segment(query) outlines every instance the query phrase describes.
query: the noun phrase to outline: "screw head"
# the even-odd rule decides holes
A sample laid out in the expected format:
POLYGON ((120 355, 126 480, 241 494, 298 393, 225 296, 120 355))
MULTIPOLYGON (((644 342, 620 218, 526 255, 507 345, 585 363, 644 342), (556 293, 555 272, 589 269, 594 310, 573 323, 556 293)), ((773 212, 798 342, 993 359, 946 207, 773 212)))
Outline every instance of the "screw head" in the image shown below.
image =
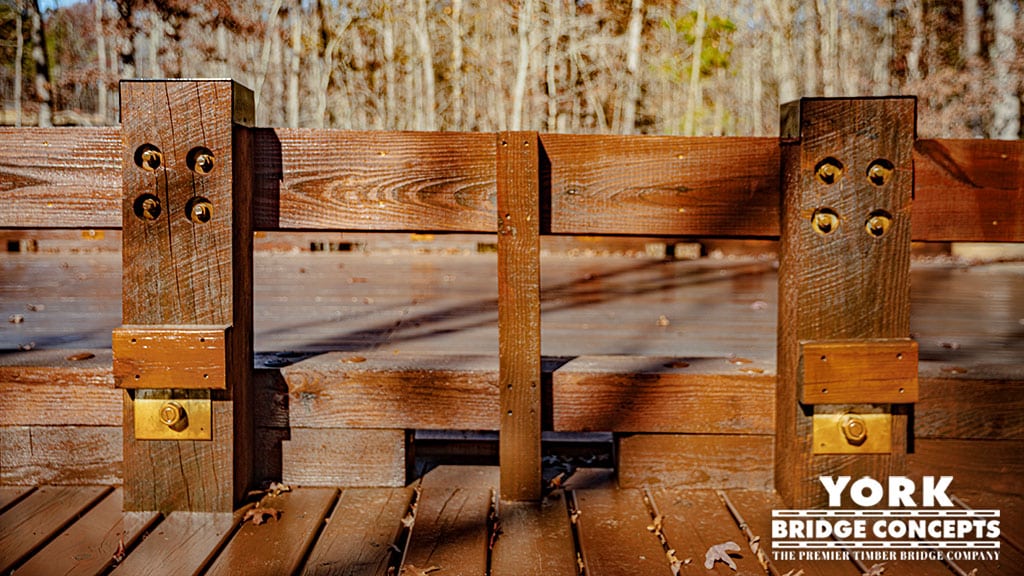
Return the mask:
POLYGON ((207 200, 199 200, 192 204, 189 210, 189 217, 192 222, 196 224, 206 223, 210 221, 212 217, 212 213, 213 205, 207 200))
POLYGON ((830 185, 839 180, 843 172, 843 167, 842 163, 834 158, 829 157, 818 163, 815 168, 815 174, 818 180, 823 184, 830 185))
POLYGON ((179 403, 172 401, 168 401, 163 404, 159 411, 159 417, 162 423, 173 428, 179 425, 185 418, 186 414, 184 409, 179 403))
POLYGON ((827 235, 832 233, 839 227, 840 221, 838 215, 829 208, 816 210, 812 217, 812 226, 815 231, 822 235, 827 235))
POLYGON ((885 235, 891 227, 892 223, 892 219, 888 214, 881 212, 876 212, 871 214, 865 225, 866 231, 873 237, 879 238, 885 235))
POLYGON ((154 171, 159 168, 162 163, 162 155, 158 150, 152 149, 146 149, 140 153, 141 166, 142 168, 149 171, 154 171))
POLYGON ((877 186, 882 186, 888 182, 893 171, 893 166, 891 162, 883 159, 879 159, 872 162, 869 166, 867 172, 868 181, 877 186))
POLYGON ((211 154, 201 153, 196 156, 194 170, 198 173, 203 174, 207 174, 211 172, 214 166, 214 159, 211 154))
POLYGON ((867 427, 865 421, 857 415, 847 414, 840 419, 840 426, 843 434, 848 443, 855 446, 859 446, 866 441, 868 433, 867 427))

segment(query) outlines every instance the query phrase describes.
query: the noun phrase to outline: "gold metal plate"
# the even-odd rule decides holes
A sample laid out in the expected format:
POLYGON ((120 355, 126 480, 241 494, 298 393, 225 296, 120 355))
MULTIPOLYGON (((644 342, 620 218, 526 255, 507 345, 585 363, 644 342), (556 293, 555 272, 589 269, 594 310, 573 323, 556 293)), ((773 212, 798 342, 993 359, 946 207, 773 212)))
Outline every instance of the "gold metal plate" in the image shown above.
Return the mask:
POLYGON ((800 402, 804 404, 861 404, 915 403, 918 399, 918 343, 910 339, 873 339, 867 340, 813 341, 802 342, 800 402))
POLYGON ((212 401, 208 391, 185 391, 175 394, 165 390, 140 390, 135 392, 134 407, 134 432, 136 440, 212 440, 212 401), (173 412, 176 421, 172 423, 165 423, 173 412))
POLYGON ((847 413, 813 414, 813 454, 887 454, 892 452, 892 415, 885 413, 855 414, 847 413))
POLYGON ((225 389, 227 385, 226 364, 229 356, 230 326, 187 326, 127 325, 113 330, 113 370, 116 386, 121 388, 144 389, 225 389))

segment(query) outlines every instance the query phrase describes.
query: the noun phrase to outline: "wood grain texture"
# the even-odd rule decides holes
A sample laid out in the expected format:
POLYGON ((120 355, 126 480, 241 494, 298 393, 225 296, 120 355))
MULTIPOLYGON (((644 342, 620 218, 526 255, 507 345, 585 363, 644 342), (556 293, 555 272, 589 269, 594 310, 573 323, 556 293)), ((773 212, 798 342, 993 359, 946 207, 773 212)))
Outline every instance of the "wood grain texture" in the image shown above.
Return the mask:
POLYGON ((638 489, 597 488, 576 490, 579 515, 577 522, 581 550, 586 574, 596 576, 668 575, 672 574, 664 552, 656 536, 646 529, 652 520, 638 489))
POLYGON ((445 574, 465 576, 479 576, 487 572, 488 529, 487 524, 492 494, 499 489, 499 469, 494 467, 462 466, 443 466, 430 471, 423 479, 410 541, 406 550, 404 567, 411 565, 423 570, 435 565, 445 574))
POLYGON ((764 408, 773 405, 775 378, 764 366, 753 362, 738 363, 735 358, 689 358, 646 356, 580 356, 554 371, 552 389, 554 429, 562 431, 668 432, 681 433, 770 434, 774 432, 773 410, 764 408))
POLYGON ((983 490, 998 494, 1024 495, 1024 486, 1020 479, 1024 474, 1024 440, 1000 440, 920 439, 915 441, 913 453, 907 455, 907 467, 911 476, 934 475, 952 475, 955 479, 950 491, 954 493, 959 489, 983 490), (979 459, 979 454, 985 455, 979 459))
POLYGON ((280 510, 279 517, 259 526, 247 521, 231 539, 207 572, 207 576, 220 576, 242 574, 257 576, 273 576, 297 573, 302 567, 302 562, 315 540, 337 496, 337 490, 328 488, 301 488, 277 496, 267 496, 260 502, 260 506, 280 510))
POLYGON ((969 373, 959 378, 921 377, 921 397, 914 409, 914 437, 920 439, 1024 440, 1024 376, 1019 380, 997 379, 987 380, 971 378, 969 373))
POLYGON ((318 539, 305 565, 303 574, 307 576, 386 576, 394 546, 403 527, 402 520, 408 512, 412 493, 412 488, 380 489, 344 489, 332 512, 327 525, 318 539))
POLYGON ((498 262, 498 298, 500 429, 501 498, 513 501, 537 501, 541 495, 541 335, 540 300, 540 143, 536 132, 503 132, 497 136, 498 262))
POLYGON ((51 350, 36 354, 31 363, 0 366, 0 405, 19 408, 0 410, 0 426, 65 426, 69 425, 98 426, 121 426, 121 392, 113 387, 109 352, 91 351, 94 357, 80 361, 67 361, 67 350, 51 350))
POLYGON ((113 365, 115 384, 118 388, 183 389, 225 389, 227 385, 227 361, 233 353, 228 349, 231 338, 230 326, 183 326, 125 325, 115 330, 112 337, 113 365))
POLYGON ((2 513, 26 496, 35 488, 32 486, 4 486, 0 485, 0 513, 2 513))
POLYGON ((283 482, 305 486, 370 487, 400 487, 406 484, 406 439, 404 430, 369 430, 292 428, 289 440, 282 442, 283 482))
POLYGON ((102 486, 68 487, 42 486, 0 516, 0 573, 6 574, 35 551, 60 533, 84 511, 110 492, 111 488, 102 486))
POLYGON ((77 228, 119 228, 121 224, 120 204, 121 192, 121 145, 120 130, 115 127, 100 128, 0 128, 0 227, 77 228))
POLYGON ((800 141, 782 150, 782 234, 780 248, 776 410, 775 487, 792 507, 810 507, 824 503, 825 493, 817 479, 821 474, 883 477, 903 471, 907 420, 903 414, 893 416, 893 453, 888 455, 811 456, 811 409, 801 408, 799 374, 800 342, 873 338, 907 338, 910 331, 910 205, 914 177, 912 151, 917 102, 911 98, 885 99, 806 99, 799 101, 800 141), (840 220, 829 234, 821 234, 812 227, 813 214, 820 209, 831 209, 840 220), (891 226, 882 237, 874 237, 865 230, 870 215, 882 209, 891 217, 891 226), (818 179, 817 169, 828 157, 839 163, 843 173, 831 184, 818 179), (881 158, 890 164, 892 171, 882 186, 868 180, 869 167, 881 158))
POLYGON ((257 228, 265 229, 432 230, 475 232, 492 232, 495 212, 494 150, 492 134, 456 133, 351 132, 330 130, 286 129, 261 129, 255 131, 257 228))
POLYGON ((495 576, 522 575, 540 576, 555 575, 572 576, 576 574, 576 555, 566 503, 563 494, 556 492, 539 503, 529 502, 501 502, 499 510, 500 533, 494 544, 491 559, 490 573, 495 576))
POLYGON ((114 558, 118 551, 132 548, 139 537, 157 522, 159 515, 154 512, 122 512, 123 492, 118 487, 16 571, 19 576, 60 574, 66 576, 95 576, 104 573, 116 563, 114 558))
POLYGON ((176 511, 169 514, 125 559, 110 575, 115 576, 194 576, 202 573, 232 535, 242 516, 242 510, 237 513, 205 513, 176 511))
POLYGON ((125 507, 131 510, 231 511, 247 490, 252 472, 252 419, 249 401, 250 374, 252 367, 252 134, 235 126, 238 86, 229 81, 186 81, 140 82, 128 81, 121 84, 123 152, 122 156, 123 206, 122 322, 126 325, 231 325, 226 372, 230 374, 229 391, 213 397, 213 441, 135 441, 131 393, 124 394, 125 507), (140 146, 154 146, 162 152, 162 163, 154 170, 146 170, 136 164, 140 146), (136 214, 135 204, 145 192, 158 199, 161 209, 151 221, 136 214), (213 169, 205 174, 192 170, 188 162, 199 146, 207 149, 214 159, 213 169), (209 222, 195 222, 188 216, 193 201, 202 199, 211 203, 209 222))
POLYGON ((885 403, 915 403, 918 399, 918 344, 910 339, 892 339, 888 340, 804 341, 801 346, 801 373, 802 381, 800 402, 804 404, 885 403))
POLYGON ((122 482, 121 426, 86 427, 72 426, 19 426, 15 427, 0 427, 0 484, 23 485, 36 485, 45 483, 63 485, 113 484, 122 482))
POLYGON ((755 489, 771 489, 773 482, 772 450, 773 436, 669 434, 636 434, 617 437, 618 471, 619 484, 624 487, 660 486, 698 489, 748 488, 755 489))
MULTIPOLYGON (((676 557, 681 561, 690 560, 696 570, 703 568, 706 552, 713 546, 731 541, 739 545, 741 551, 730 554, 738 569, 729 572, 739 575, 760 576, 766 572, 747 545, 747 538, 738 527, 721 499, 711 490, 687 489, 664 489, 652 491, 651 498, 663 519, 663 530, 669 546, 675 550, 676 557)), ((722 570, 720 563, 711 570, 717 572, 722 570)))
POLYGON ((541 141, 551 162, 551 229, 553 233, 677 235, 682 236, 774 236, 778 235, 779 209, 777 186, 779 144, 775 138, 711 138, 584 136, 544 134, 541 141))
POLYGON ((912 235, 914 239, 943 239, 947 241, 1024 242, 1024 142, 989 140, 922 140, 914 142, 914 215, 912 219, 912 235))

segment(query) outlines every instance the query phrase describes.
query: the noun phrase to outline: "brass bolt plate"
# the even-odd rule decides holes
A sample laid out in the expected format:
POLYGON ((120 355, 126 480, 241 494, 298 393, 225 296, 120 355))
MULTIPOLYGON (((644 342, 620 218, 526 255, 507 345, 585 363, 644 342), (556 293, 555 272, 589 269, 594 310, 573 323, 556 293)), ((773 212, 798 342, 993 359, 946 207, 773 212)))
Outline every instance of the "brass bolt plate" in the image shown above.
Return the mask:
MULTIPOLYGON (((133 401, 134 411, 134 432, 136 440, 212 440, 212 402, 207 391, 204 397, 172 398, 168 391, 154 390, 138 390, 133 401), (161 416, 166 416, 165 407, 170 403, 180 407, 185 417, 173 425, 168 425, 161 416)), ((189 396, 204 396, 203 392, 191 392, 189 396)))
POLYGON ((892 414, 878 413, 863 414, 831 413, 829 414, 813 414, 813 434, 812 438, 814 454, 887 454, 892 452, 892 414), (849 432, 844 432, 843 425, 849 423, 851 417, 857 420, 857 432, 861 431, 860 426, 863 425, 866 435, 861 444, 855 445, 849 438, 849 432))

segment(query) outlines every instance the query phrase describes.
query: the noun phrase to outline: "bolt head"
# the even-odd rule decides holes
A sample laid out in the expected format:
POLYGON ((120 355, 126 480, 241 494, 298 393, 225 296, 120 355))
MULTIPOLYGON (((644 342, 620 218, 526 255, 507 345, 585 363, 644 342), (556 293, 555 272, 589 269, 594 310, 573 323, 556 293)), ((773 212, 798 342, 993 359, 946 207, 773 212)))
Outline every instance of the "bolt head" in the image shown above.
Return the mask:
POLYGON ((177 402, 169 401, 162 405, 159 412, 159 417, 162 422, 169 427, 174 427, 180 424, 185 417, 186 416, 184 408, 177 402))
POLYGON ((867 427, 865 421, 858 416, 847 414, 842 417, 840 421, 840 426, 844 436, 848 443, 858 446, 862 444, 866 441, 868 433, 867 427))

